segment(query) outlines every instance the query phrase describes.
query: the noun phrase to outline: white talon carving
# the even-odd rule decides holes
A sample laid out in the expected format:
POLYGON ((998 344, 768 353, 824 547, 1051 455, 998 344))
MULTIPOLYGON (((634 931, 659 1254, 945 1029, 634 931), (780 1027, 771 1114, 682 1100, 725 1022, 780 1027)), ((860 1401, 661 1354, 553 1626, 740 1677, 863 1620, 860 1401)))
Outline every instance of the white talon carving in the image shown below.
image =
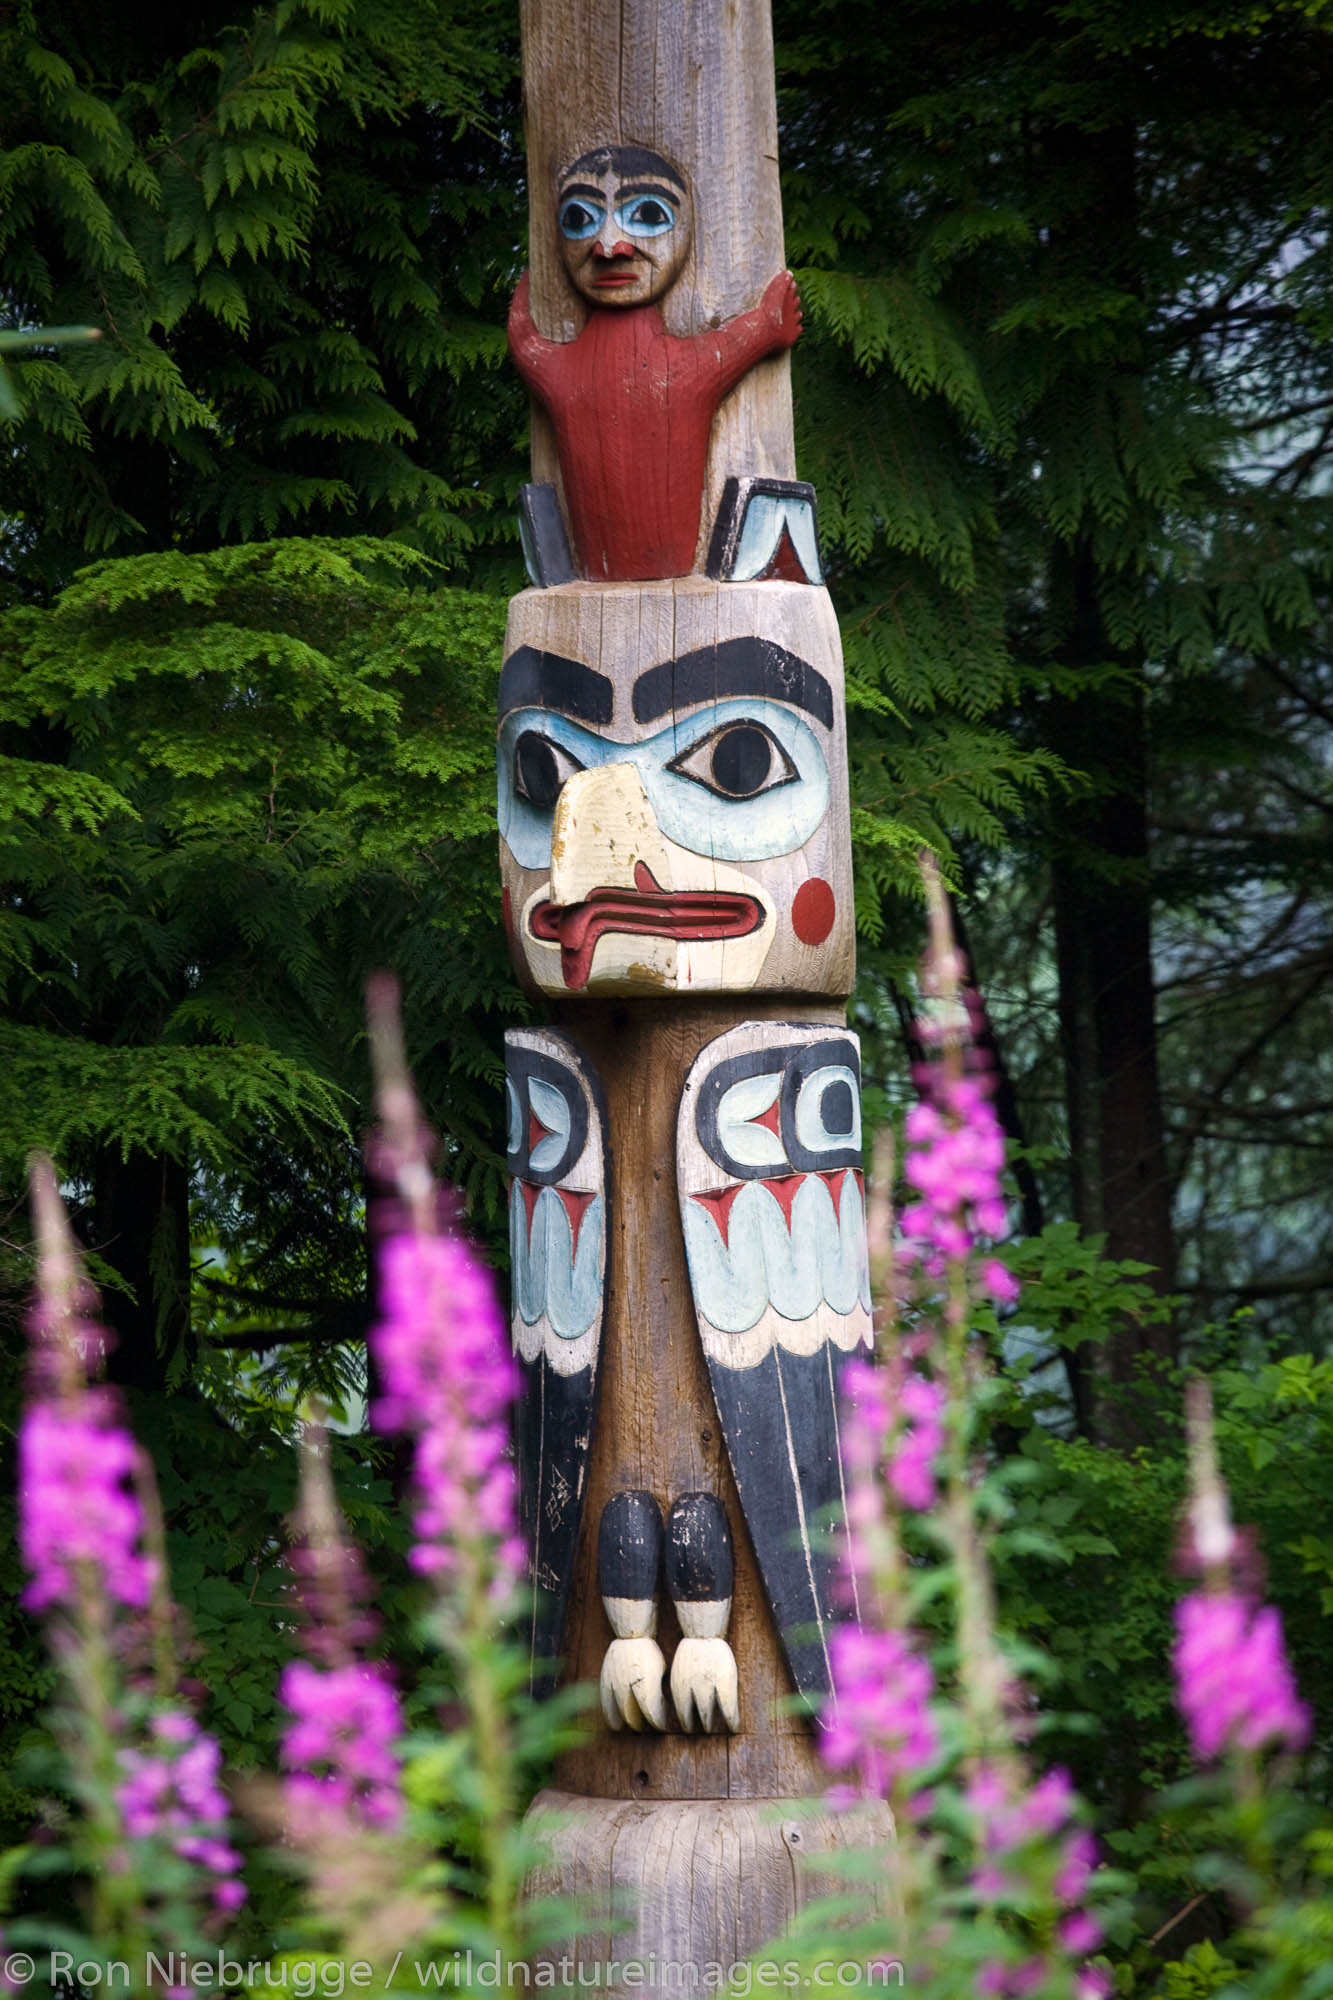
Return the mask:
POLYGON ((600 1675, 601 1708, 609 1729, 617 1731, 626 1726, 637 1732, 647 1727, 665 1732, 667 1724, 663 1685, 667 1669, 662 1651, 653 1638, 643 1635, 630 1638, 614 1638, 607 1649, 600 1675))
POLYGON ((681 1729, 692 1734, 696 1726, 706 1733, 716 1733, 724 1726, 731 1732, 739 1731, 738 1669, 734 1655, 726 1640, 719 1637, 682 1637, 673 1656, 670 1678, 671 1694, 681 1729))

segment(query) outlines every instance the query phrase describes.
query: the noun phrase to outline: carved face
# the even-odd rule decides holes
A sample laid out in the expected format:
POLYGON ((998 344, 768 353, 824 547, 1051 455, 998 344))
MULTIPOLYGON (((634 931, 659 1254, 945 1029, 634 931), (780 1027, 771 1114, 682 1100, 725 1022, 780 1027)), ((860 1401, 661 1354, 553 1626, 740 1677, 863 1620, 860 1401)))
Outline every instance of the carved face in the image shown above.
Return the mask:
POLYGON ((513 601, 501 687, 498 802, 506 919, 520 975, 548 995, 770 991, 845 994, 851 986, 854 953, 841 662, 833 613, 822 596, 796 584, 714 586, 702 582, 594 592, 584 585, 524 593, 513 601))
POLYGON ((572 285, 589 304, 629 308, 659 301, 678 278, 690 248, 692 224, 690 201, 680 174, 662 156, 639 147, 603 147, 584 155, 561 173, 557 197, 557 223, 562 254, 572 285))

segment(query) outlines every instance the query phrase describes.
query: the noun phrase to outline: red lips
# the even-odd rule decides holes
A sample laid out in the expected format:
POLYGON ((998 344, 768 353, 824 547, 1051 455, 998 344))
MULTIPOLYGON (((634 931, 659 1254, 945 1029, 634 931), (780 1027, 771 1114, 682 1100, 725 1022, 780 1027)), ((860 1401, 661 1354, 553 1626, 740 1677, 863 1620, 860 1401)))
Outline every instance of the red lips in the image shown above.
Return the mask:
POLYGON ((642 860, 635 865, 635 889, 609 888, 594 890, 584 902, 563 907, 547 901, 536 905, 529 920, 532 935, 541 941, 560 943, 562 978, 569 989, 578 990, 587 985, 597 940, 607 932, 669 937, 684 941, 700 941, 747 935, 760 927, 765 913, 756 898, 743 893, 720 891, 664 892, 642 860))

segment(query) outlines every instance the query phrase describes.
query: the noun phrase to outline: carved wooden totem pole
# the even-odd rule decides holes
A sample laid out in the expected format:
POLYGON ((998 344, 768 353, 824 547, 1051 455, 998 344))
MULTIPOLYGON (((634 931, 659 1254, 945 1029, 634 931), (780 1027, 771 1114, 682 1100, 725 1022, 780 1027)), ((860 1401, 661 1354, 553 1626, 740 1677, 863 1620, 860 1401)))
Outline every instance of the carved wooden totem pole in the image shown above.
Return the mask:
POLYGON ((512 302, 510 350, 533 395, 533 484, 523 490, 523 539, 533 586, 512 601, 500 687, 499 820, 505 920, 520 978, 547 999, 550 1024, 507 1037, 514 1341, 525 1373, 519 1450, 537 1596, 531 1638, 536 1671, 599 1683, 604 1724, 533 1808, 555 1830, 543 1889, 628 1904, 632 1928, 602 1946, 613 1959, 731 1963, 776 1933, 799 1901, 798 1856, 846 1837, 836 1817, 773 1807, 823 1790, 812 1715, 828 1692, 835 1522, 841 1499, 838 1380, 842 1360, 871 1340, 860 1141, 858 1044, 844 1024, 854 947, 842 656, 816 550, 814 491, 794 480, 788 352, 800 333, 800 305, 783 257, 768 0, 525 0, 523 20, 532 260, 512 302))

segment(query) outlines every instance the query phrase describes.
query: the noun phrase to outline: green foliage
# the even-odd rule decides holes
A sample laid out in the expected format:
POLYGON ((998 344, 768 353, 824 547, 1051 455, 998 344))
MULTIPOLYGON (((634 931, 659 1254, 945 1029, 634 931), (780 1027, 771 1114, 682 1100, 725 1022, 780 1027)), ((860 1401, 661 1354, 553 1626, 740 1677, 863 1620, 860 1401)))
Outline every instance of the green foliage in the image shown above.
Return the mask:
POLYGON ((197 43, 167 14, 129 24, 96 8, 25 1, 0 28, 0 272, 10 321, 83 320, 103 331, 96 347, 14 370, 22 417, 10 421, 3 499, 11 592, 64 581, 78 556, 270 536, 280 531, 400 533, 440 556, 468 548, 513 473, 494 440, 520 432, 521 402, 488 379, 503 354, 500 305, 513 247, 477 254, 490 229, 511 246, 517 223, 513 191, 495 167, 500 106, 515 77, 514 23, 503 5, 458 10, 447 0, 286 0, 250 11, 214 7, 197 24, 197 43))
POLYGON ((862 0, 776 9, 788 251, 800 274, 810 330, 793 357, 800 466, 815 483, 850 670, 861 926, 878 945, 870 976, 893 972, 914 914, 901 851, 876 823, 895 814, 944 854, 968 903, 969 946, 1008 1055, 1027 1139, 1050 1150, 1037 1178, 1048 1216, 1077 1214, 1089 1235, 1109 1229, 1114 1255, 1163 1264, 1173 1204, 1189 1325, 1250 1296, 1274 1337, 1303 1345, 1331 1290, 1327 1214, 1311 1201, 1313 1146, 1324 1164, 1328 995, 1306 927, 1326 895, 1326 757, 1330 492, 1327 200, 1332 166, 1322 114, 1333 73, 1328 11, 1304 6, 1154 8, 971 6, 916 0, 887 14, 862 0), (1156 930, 1159 1050, 1146 985, 1130 1063, 1088 971, 1098 935, 1113 934, 1130 988, 1156 930), (1165 1113, 1165 1158, 1142 1167, 1158 1203, 1106 1214, 1115 1163, 1165 1113))
MULTIPOLYGON (((45 1146, 92 1195, 101 1155, 166 1157, 208 1177, 206 1204, 232 1257, 258 1205, 277 1151, 306 1161, 281 1192, 307 1176, 306 1202, 326 1212, 338 1181, 358 1172, 352 1151, 364 1120, 359 984, 376 963, 396 962, 409 984, 409 1033, 430 1051, 422 1065, 456 1170, 485 1216, 499 1200, 490 1129, 499 1044, 491 1012, 510 992, 494 915, 491 719, 503 610, 492 598, 413 587, 423 559, 371 542, 287 541, 190 556, 177 552, 92 566, 47 610, 16 608, 0 624, 0 727, 27 752, 0 765, 7 812, 0 870, 12 888, 0 956, 7 1019, 0 1031, 15 1098, 0 1141, 11 1186, 30 1146, 45 1146)), ((359 1218, 345 1212, 346 1234, 314 1294, 360 1289, 359 1218)))

